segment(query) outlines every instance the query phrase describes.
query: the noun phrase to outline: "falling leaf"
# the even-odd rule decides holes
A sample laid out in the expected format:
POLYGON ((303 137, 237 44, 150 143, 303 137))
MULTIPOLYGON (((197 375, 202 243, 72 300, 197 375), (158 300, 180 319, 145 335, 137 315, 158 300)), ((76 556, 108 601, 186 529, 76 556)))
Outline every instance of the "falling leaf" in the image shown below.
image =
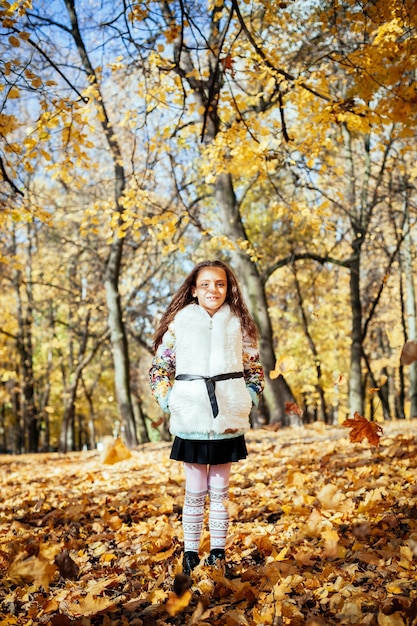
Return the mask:
POLYGON ((303 411, 296 403, 292 402, 285 402, 285 413, 288 415, 296 415, 301 416, 303 415, 303 411))
POLYGON ((109 437, 104 440, 103 445, 103 451, 101 455, 101 461, 103 464, 107 464, 111 465, 116 463, 130 458, 131 454, 130 452, 120 437, 114 438, 109 437))
POLYGON ((176 596, 180 597, 192 586, 192 581, 191 577, 183 573, 180 573, 175 576, 173 587, 173 590, 176 596))
POLYGON ((385 374, 383 377, 382 375, 379 381, 379 385, 378 386, 369 388, 369 393, 374 394, 380 391, 381 389, 386 383, 388 379, 388 378, 385 374))
POLYGON ((186 608, 189 604, 192 597, 192 593, 188 588, 181 596, 177 596, 177 594, 173 592, 170 593, 166 602, 166 610, 170 616, 174 616, 178 613, 186 608))
POLYGON ((270 371, 270 378, 275 379, 284 374, 288 374, 291 371, 295 371, 296 367, 295 359, 293 357, 284 355, 279 358, 276 362, 274 370, 270 371))
POLYGON ((405 343, 402 349, 400 360, 402 365, 409 365, 417 360, 417 341, 412 341, 410 340, 405 343))
POLYGON ((231 54, 229 54, 219 60, 225 70, 230 70, 231 72, 231 76, 233 77, 235 76, 234 65, 234 60, 231 54))
POLYGON ((377 422, 370 422, 356 411, 353 419, 346 419, 341 425, 344 427, 351 429, 350 436, 350 441, 353 443, 360 443, 366 438, 371 445, 378 446, 381 435, 383 431, 382 427, 377 422))
POLYGON ((339 374, 339 376, 337 378, 334 382, 335 386, 339 386, 346 383, 347 382, 347 378, 346 374, 339 374))
POLYGON ((67 549, 65 549, 55 557, 55 563, 59 569, 60 575, 65 578, 70 579, 77 579, 79 572, 79 567, 71 557, 67 549))

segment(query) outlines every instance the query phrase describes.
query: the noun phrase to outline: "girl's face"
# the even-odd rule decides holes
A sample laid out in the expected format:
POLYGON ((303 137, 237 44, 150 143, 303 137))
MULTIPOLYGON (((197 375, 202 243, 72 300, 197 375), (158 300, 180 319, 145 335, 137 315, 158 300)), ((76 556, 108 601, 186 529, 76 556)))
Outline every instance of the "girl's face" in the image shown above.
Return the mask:
POLYGON ((200 270, 197 276, 196 282, 196 286, 192 287, 192 296, 197 298, 198 304, 208 312, 210 316, 214 315, 226 300, 227 292, 227 276, 224 269, 217 267, 208 267, 200 270))

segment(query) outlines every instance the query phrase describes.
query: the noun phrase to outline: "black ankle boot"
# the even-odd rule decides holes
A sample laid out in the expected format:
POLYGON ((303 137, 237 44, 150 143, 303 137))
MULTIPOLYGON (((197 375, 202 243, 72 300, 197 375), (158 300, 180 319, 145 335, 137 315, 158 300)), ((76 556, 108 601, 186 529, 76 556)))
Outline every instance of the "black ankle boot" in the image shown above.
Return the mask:
POLYGON ((218 561, 223 561, 225 558, 225 553, 224 549, 212 549, 209 555, 206 560, 206 564, 209 565, 216 565, 218 561))
POLYGON ((194 568, 198 565, 200 560, 198 555, 199 554, 193 551, 185 551, 183 557, 183 573, 189 576, 194 568))

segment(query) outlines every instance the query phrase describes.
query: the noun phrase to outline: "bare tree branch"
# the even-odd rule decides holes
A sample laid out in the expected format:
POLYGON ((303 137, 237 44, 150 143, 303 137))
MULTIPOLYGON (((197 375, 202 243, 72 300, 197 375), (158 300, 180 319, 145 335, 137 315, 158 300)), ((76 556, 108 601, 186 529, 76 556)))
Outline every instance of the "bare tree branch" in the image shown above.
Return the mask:
POLYGON ((0 158, 0 170, 4 180, 7 182, 15 193, 23 197, 25 195, 24 194, 15 184, 9 177, 5 168, 4 163, 1 157, 0 158))

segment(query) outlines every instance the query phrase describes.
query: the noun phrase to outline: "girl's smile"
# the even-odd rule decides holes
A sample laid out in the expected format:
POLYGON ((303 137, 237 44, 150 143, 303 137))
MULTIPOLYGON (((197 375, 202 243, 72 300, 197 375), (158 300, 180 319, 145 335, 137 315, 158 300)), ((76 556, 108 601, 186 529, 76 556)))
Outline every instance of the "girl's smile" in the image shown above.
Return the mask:
POLYGON ((207 311, 212 316, 225 302, 227 294, 227 276, 224 268, 214 267, 202 268, 197 277, 196 286, 192 288, 192 296, 196 298, 199 305, 207 311))

